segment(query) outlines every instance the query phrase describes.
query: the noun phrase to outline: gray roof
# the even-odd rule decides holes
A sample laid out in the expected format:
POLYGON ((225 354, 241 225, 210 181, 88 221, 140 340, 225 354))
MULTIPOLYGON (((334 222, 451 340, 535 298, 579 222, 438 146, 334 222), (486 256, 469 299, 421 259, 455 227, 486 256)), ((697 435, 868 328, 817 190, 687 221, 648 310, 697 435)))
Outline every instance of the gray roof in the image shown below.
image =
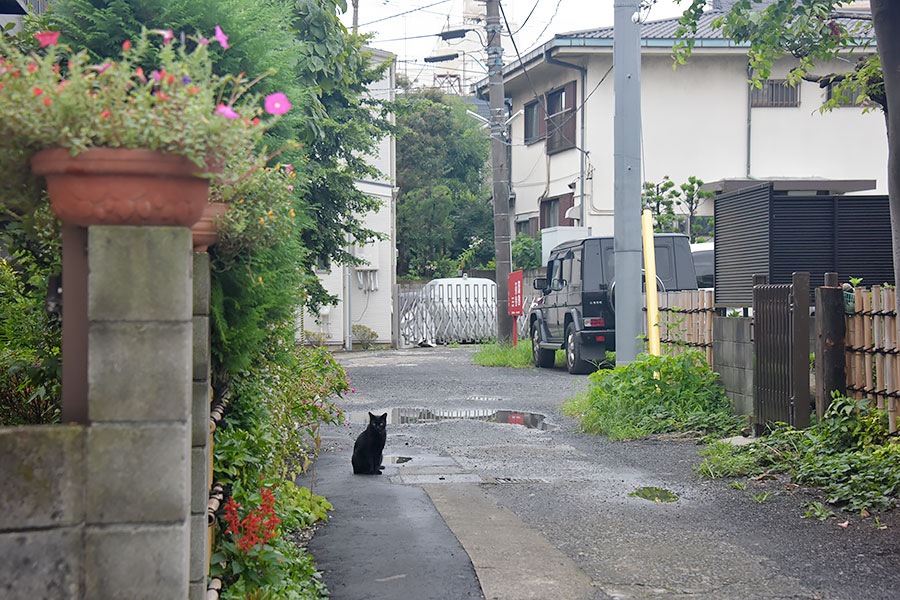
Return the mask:
MULTIPOLYGON (((640 33, 641 40, 656 39, 672 40, 676 38, 676 32, 680 26, 679 16, 667 19, 646 22, 641 24, 640 33)), ((727 14, 728 9, 715 9, 704 13, 697 22, 697 33, 692 38, 704 40, 727 39, 723 34, 721 29, 713 29, 712 23, 727 14)), ((555 39, 614 39, 614 27, 603 27, 605 28, 557 34, 555 39)), ((856 17, 843 13, 834 20, 848 28, 858 27, 861 21, 866 22, 870 20, 866 14, 856 17)), ((728 0, 722 0, 717 6, 726 4, 728 0)), ((771 3, 764 0, 766 4, 771 3)))

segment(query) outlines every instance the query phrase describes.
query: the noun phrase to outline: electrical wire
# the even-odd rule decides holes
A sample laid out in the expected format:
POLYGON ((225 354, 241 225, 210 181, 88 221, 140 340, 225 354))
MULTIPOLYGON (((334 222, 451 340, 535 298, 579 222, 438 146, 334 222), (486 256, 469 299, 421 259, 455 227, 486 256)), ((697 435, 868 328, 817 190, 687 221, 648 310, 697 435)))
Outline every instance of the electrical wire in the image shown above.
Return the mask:
POLYGON ((562 0, 558 0, 558 1, 553 14, 541 32, 535 39, 535 43, 539 42, 541 38, 550 26, 557 15, 559 9, 562 2, 562 0))
POLYGON ((363 27, 387 20, 406 15, 415 12, 419 11, 441 4, 452 1, 450 0, 438 0, 437 2, 405 11, 403 12, 392 15, 378 19, 365 23, 359 25, 359 27, 363 27))
MULTIPOLYGON (((501 34, 505 36, 510 37, 521 32, 533 14, 535 10, 540 2, 540 0, 536 0, 531 10, 523 22, 515 32, 510 32, 506 34, 501 34)), ((508 24, 507 27, 508 30, 508 24)))

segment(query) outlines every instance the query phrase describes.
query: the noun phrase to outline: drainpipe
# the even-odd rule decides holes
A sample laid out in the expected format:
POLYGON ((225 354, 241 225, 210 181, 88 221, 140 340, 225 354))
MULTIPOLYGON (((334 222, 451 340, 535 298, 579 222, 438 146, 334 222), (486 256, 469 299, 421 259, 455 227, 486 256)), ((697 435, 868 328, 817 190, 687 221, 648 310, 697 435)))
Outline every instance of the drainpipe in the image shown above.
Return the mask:
MULTIPOLYGON (((561 61, 552 57, 549 49, 544 54, 544 58, 547 63, 577 70, 580 74, 580 92, 581 100, 579 104, 581 108, 580 147, 580 174, 579 178, 580 198, 580 207, 579 226, 585 227, 585 191, 584 187, 585 181, 585 112, 584 106, 585 98, 585 90, 586 68, 581 66, 561 61)), ((576 107, 576 114, 580 108, 576 107)))
MULTIPOLYGON (((750 180, 751 174, 751 134, 752 130, 751 126, 752 122, 752 85, 748 83, 747 91, 747 113, 746 138, 746 178, 750 180)), ((753 69, 750 63, 748 63, 747 70, 748 82, 752 79, 753 69)))

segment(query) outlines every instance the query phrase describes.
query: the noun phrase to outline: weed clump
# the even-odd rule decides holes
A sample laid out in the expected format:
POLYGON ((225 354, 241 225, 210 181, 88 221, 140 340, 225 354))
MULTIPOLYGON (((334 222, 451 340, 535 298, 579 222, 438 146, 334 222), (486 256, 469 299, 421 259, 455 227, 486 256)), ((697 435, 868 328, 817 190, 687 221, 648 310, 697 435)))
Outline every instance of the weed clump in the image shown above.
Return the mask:
POLYGON ((689 351, 676 356, 656 356, 643 354, 629 364, 594 372, 588 390, 564 404, 563 413, 580 418, 582 431, 605 435, 612 439, 636 438, 658 433, 679 432, 693 433, 699 436, 736 434, 745 423, 745 417, 731 415, 731 403, 716 376, 698 352, 689 351))
POLYGON ((706 458, 697 468, 698 473, 708 478, 752 476, 767 472, 789 472, 797 483, 822 488, 827 503, 841 506, 849 511, 878 510, 888 509, 900 493, 900 444, 892 443, 888 435, 888 419, 886 411, 878 409, 869 399, 858 400, 837 396, 820 422, 802 431, 783 424, 776 424, 772 430, 756 442, 745 446, 733 446, 726 443, 711 444, 701 452, 706 458))

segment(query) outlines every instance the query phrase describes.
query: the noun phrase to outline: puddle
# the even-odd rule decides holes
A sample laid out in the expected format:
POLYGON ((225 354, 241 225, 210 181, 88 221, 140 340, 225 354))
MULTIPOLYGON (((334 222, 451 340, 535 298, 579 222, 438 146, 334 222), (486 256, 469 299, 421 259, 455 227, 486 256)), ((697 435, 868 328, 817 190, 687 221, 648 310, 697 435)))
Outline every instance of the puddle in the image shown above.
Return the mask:
MULTIPOLYGON (((454 410, 415 408, 392 408, 386 410, 382 409, 370 411, 377 415, 388 412, 387 424, 414 424, 433 423, 453 419, 515 424, 531 429, 546 430, 555 430, 557 427, 546 422, 546 414, 517 411, 489 409, 483 408, 463 410, 454 410)), ((349 421, 356 424, 369 424, 368 412, 355 412, 348 415, 349 421)))
POLYGON ((390 457, 385 457, 390 464, 402 464, 411 461, 413 457, 401 456, 392 456, 390 457))
POLYGON ((667 502, 677 502, 679 499, 676 494, 666 489, 655 487, 640 487, 630 494, 629 496, 641 498, 643 499, 660 503, 667 502))

